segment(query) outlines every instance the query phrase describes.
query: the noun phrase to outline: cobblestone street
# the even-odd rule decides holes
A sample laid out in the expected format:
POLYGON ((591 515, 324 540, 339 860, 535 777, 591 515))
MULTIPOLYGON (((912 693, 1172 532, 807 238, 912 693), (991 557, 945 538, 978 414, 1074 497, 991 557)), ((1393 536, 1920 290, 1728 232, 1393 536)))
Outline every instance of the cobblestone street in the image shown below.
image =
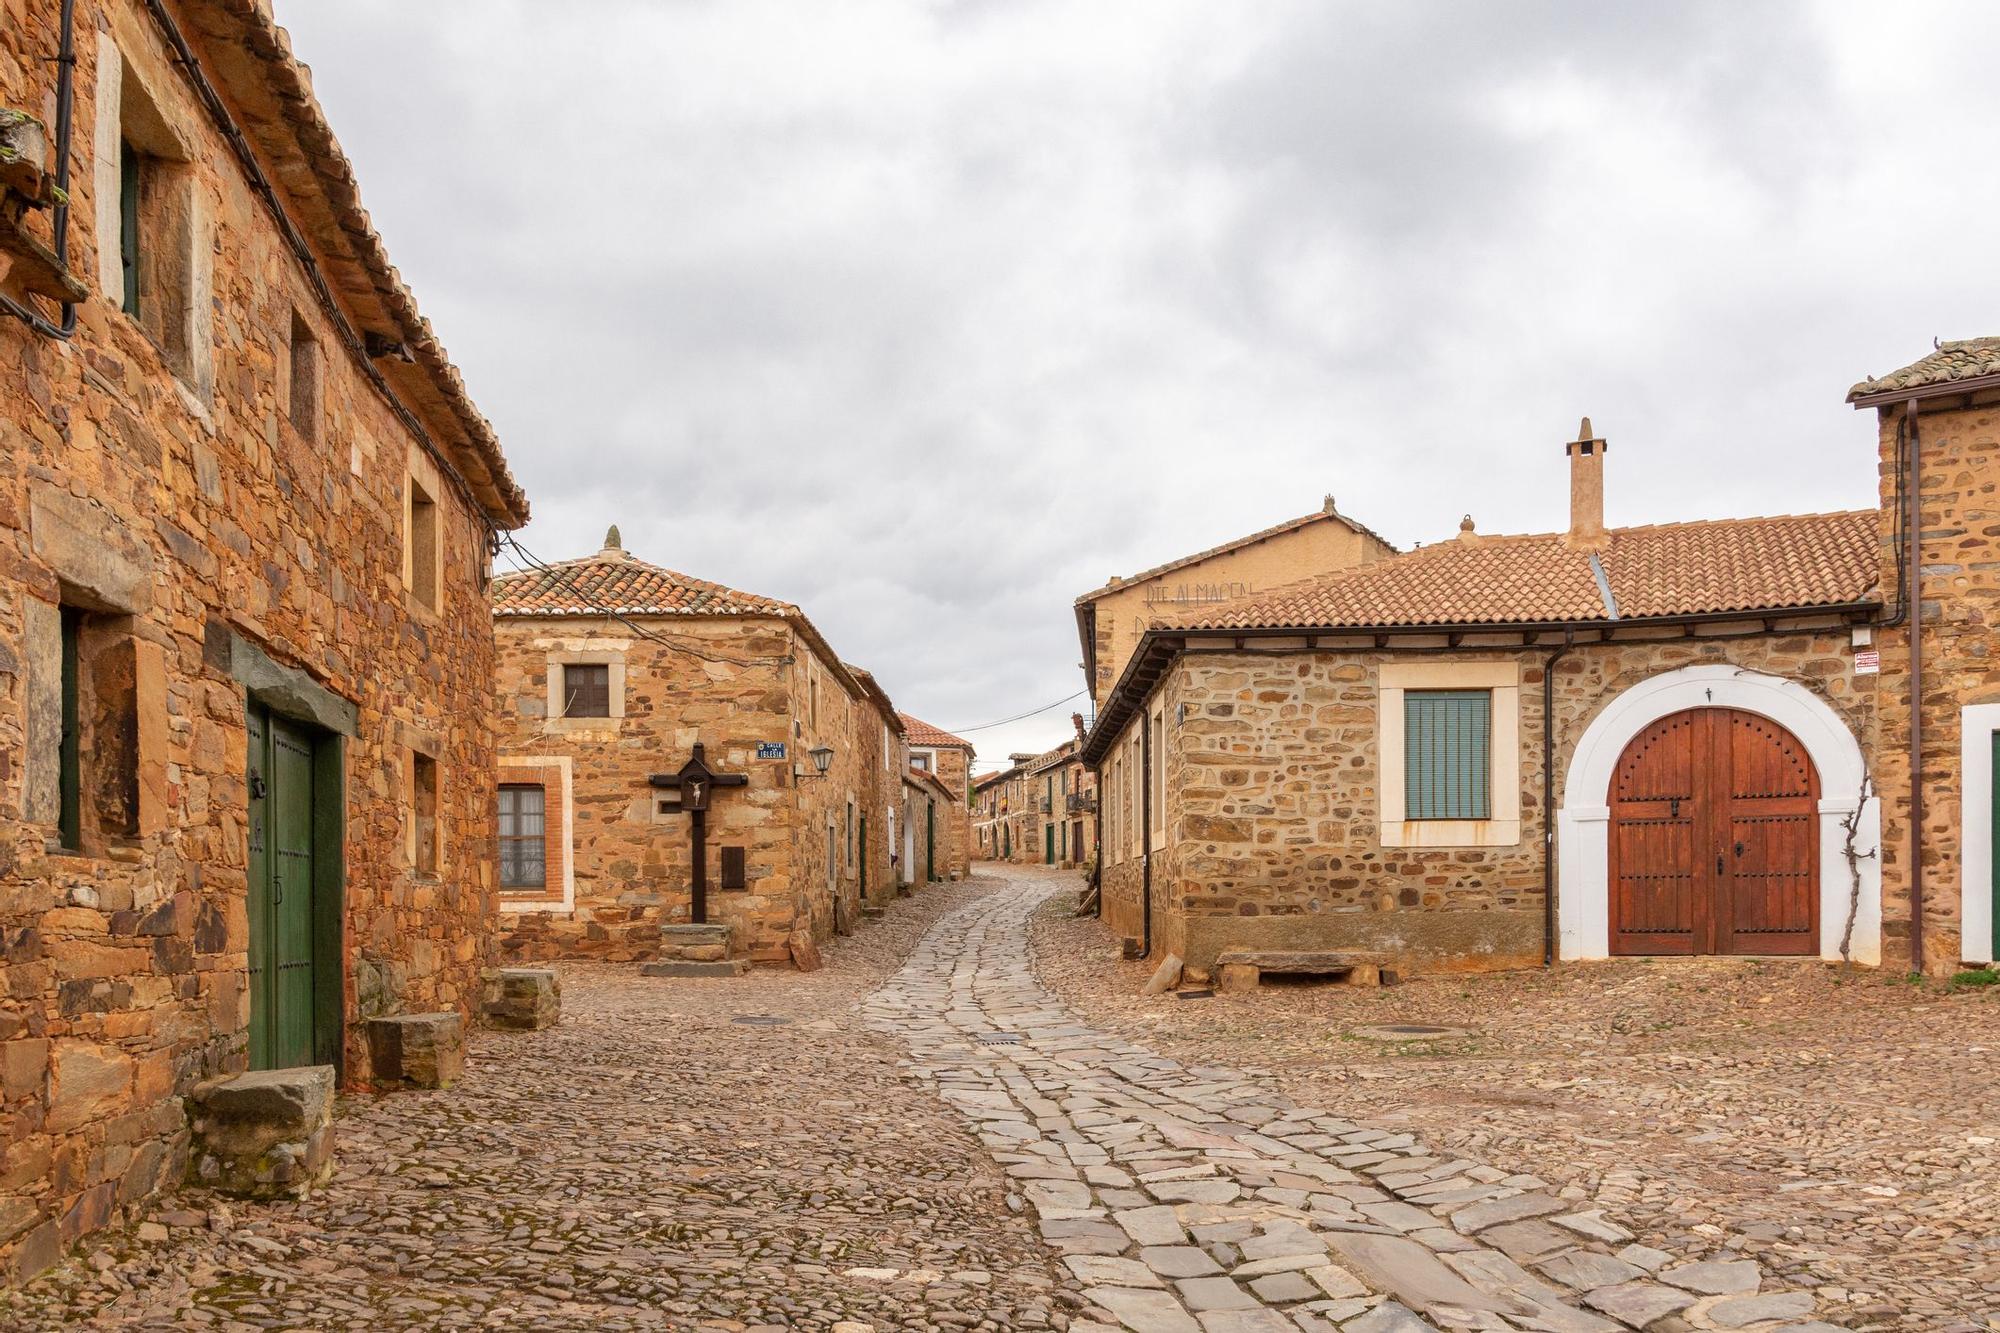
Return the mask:
POLYGON ((468 1075, 454 1090, 343 1103, 337 1180, 307 1204, 221 1207, 194 1193, 172 1200, 136 1234, 112 1235, 0 1305, 6 1327, 809 1329, 837 1332, 1050 1327, 1080 1333, 1418 1333, 1426 1328, 1611 1333, 1620 1328, 1814 1330, 1885 1322, 1827 1282, 1790 1236, 1700 1224, 1667 1238, 1652 1222, 1645 1165, 1583 1177, 1541 1103, 1492 1092, 1495 1111, 1479 1120, 1433 1116, 1435 1076, 1414 1105, 1390 1076, 1358 1076, 1381 1057, 1329 1031, 1290 1047, 1275 1034, 1302 1000, 1398 1021, 1403 1003, 1489 982, 1420 983, 1393 991, 1274 991, 1242 1000, 1127 1000, 1136 969, 1106 963, 1101 926, 1061 916, 1075 878, 1012 868, 924 891, 832 949, 824 972, 760 971, 734 982, 656 980, 613 966, 566 967, 564 1024, 542 1034, 479 1034, 468 1075), (1292 1100, 1322 1074, 1327 1096, 1292 1100))
POLYGON ((86 1328, 252 1328, 833 1329, 843 1320, 885 1331, 1048 1327, 1062 1275, 1028 1220, 1008 1212, 1003 1181, 963 1122, 900 1073, 893 1045, 864 1031, 856 1008, 941 913, 974 897, 973 886, 927 887, 828 952, 829 967, 812 975, 769 968, 726 983, 640 978, 635 967, 564 965, 564 1021, 539 1034, 477 1033, 465 1079, 450 1091, 343 1101, 338 1129, 340 1171, 331 1187, 305 1204, 214 1206, 197 1194, 167 1200, 143 1236, 111 1235, 25 1289, 0 1296, 0 1328, 30 1330, 86 1328), (747 1016, 787 1019, 783 1024, 743 1025, 747 1016))
POLYGON ((968 1118, 1035 1207, 1043 1233, 1087 1286, 1092 1318, 1076 1327, 1128 1327, 1143 1333, 1414 1332, 1428 1328, 1614 1330, 1621 1327, 1814 1328, 1815 1295, 1774 1282, 1753 1258, 1698 1262, 1636 1243, 1612 1216, 1556 1194, 1540 1179, 1430 1148, 1418 1137, 1349 1120, 1339 1107, 1308 1107, 1228 1065, 1187 1065, 1113 1034, 1084 1026, 1035 980, 1027 946, 1028 918, 1059 880, 1012 870, 1010 886, 949 917, 921 943, 908 966, 867 1005, 874 1022, 911 1043, 919 1069, 968 1118))
POLYGON ((1224 1060, 1267 1076, 1291 1094, 1509 1170, 1533 1170, 1579 1207, 1600 1207, 1652 1247, 1711 1258, 1753 1255, 1784 1284, 1820 1295, 1820 1317, 1854 1329, 2000 1329, 2000 1121, 1989 1093, 2000 1039, 2000 992, 1912 985, 1866 968, 1847 978, 1820 963, 1737 959, 1632 961, 1507 974, 1417 979, 1395 988, 1269 985, 1254 995, 1182 1000, 1140 994, 1150 967, 1119 959, 1117 942, 1097 920, 1071 918, 1069 894, 1049 901, 1033 922, 1037 978, 1098 1025, 1186 1061, 1224 1060), (1427 1039, 1363 1034, 1386 1025, 1444 1026, 1461 1032, 1427 1039))

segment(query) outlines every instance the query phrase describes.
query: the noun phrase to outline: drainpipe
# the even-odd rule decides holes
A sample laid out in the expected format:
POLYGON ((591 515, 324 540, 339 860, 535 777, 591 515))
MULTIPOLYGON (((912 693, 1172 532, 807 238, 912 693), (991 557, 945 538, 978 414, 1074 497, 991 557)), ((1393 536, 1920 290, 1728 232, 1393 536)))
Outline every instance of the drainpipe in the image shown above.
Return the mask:
MULTIPOLYGON (((68 271, 69 186, 74 94, 74 0, 63 0, 60 12, 60 28, 56 80, 56 124, 53 148, 56 195, 52 213, 52 249, 59 266, 68 271)), ((77 303, 62 302, 60 322, 52 322, 27 305, 0 294, 0 310, 22 320, 44 336, 64 341, 72 337, 77 324, 77 303)))
POLYGON ((1563 645, 1550 653, 1544 664, 1542 721, 1543 727, 1543 810, 1544 836, 1543 877, 1544 911, 1544 967, 1553 967, 1557 954, 1557 920, 1555 890, 1555 794, 1554 771, 1556 721, 1555 710, 1555 665, 1574 647, 1574 630, 1565 630, 1563 645))
POLYGON ((1922 516, 1920 447, 1918 425, 1918 402, 1913 396, 1905 406, 1904 421, 1907 427, 1907 478, 1908 504, 1906 542, 1907 587, 1904 597, 1908 620, 1909 662, 1908 702, 1910 719, 1909 740, 1909 874, 1911 919, 1910 940, 1912 970, 1921 976, 1925 965, 1923 850, 1924 799, 1923 782, 1921 531, 1922 516))

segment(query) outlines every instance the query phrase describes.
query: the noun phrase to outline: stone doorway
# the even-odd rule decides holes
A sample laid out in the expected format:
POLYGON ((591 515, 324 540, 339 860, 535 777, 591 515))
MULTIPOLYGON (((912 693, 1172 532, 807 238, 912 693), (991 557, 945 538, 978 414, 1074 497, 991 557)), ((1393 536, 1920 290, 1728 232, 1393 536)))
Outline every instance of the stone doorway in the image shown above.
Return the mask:
POLYGON ((341 923, 343 880, 340 835, 341 781, 336 737, 252 702, 247 709, 248 807, 248 978, 250 993, 249 1058, 253 1070, 339 1063, 342 1025, 341 923))

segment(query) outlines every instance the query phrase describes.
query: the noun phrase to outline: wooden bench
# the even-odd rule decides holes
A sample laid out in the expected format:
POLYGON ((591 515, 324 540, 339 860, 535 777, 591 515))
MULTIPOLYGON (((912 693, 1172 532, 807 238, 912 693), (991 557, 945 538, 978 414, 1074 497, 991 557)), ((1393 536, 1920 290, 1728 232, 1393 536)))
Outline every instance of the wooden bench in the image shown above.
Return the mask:
POLYGON ((1350 951, 1282 950, 1231 948, 1217 956, 1217 989, 1226 992, 1238 992, 1256 989, 1264 973, 1330 976, 1351 986, 1378 986, 1382 984, 1387 955, 1350 951))

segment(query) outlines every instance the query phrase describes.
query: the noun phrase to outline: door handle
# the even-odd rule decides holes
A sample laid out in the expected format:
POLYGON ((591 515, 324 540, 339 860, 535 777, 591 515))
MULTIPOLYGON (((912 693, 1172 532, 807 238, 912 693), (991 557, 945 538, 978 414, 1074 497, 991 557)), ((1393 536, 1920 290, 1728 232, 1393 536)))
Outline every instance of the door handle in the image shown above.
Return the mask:
POLYGON ((1716 872, 1718 876, 1725 874, 1725 858, 1722 853, 1718 853, 1716 859, 1716 872))
POLYGON ((1744 854, 1744 845, 1740 840, 1734 844, 1734 853, 1739 860, 1744 854))

